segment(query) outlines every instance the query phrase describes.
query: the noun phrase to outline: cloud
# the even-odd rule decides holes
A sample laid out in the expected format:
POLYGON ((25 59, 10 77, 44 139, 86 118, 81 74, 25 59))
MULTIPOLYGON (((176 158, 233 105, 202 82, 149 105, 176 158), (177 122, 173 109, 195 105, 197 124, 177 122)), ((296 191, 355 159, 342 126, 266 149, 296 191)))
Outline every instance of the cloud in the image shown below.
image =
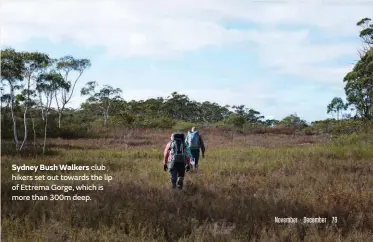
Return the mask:
POLYGON ((350 63, 342 63, 342 66, 335 67, 327 67, 327 64, 331 63, 336 60, 357 55, 356 43, 341 43, 323 44, 325 43, 310 44, 308 40, 310 35, 309 30, 305 29, 297 31, 283 31, 261 32, 259 31, 252 35, 252 39, 256 40, 259 46, 257 50, 258 58, 261 65, 272 70, 276 71, 281 74, 286 74, 293 75, 314 81, 335 84, 341 83, 343 76, 354 66, 350 63))
MULTIPOLYGON (((57 42, 65 38, 91 46, 97 45, 106 47, 109 55, 132 56, 166 56, 199 49, 208 46, 220 46, 253 39, 253 35, 256 35, 255 41, 265 45, 271 40, 266 37, 266 33, 261 37, 249 30, 237 30, 224 28, 221 23, 230 20, 241 20, 275 29, 282 24, 296 24, 310 27, 314 26, 333 33, 356 33, 355 21, 370 14, 366 6, 362 5, 322 5, 315 3, 280 3, 262 3, 243 0, 224 1, 220 0, 209 0, 201 1, 191 0, 169 1, 164 0, 154 1, 150 0, 136 1, 105 1, 37 0, 31 1, 9 0, 3 2, 1 13, 3 24, 3 42, 7 44, 24 41, 33 37, 45 37, 57 42)), ((304 37, 304 32, 297 37, 290 31, 287 35, 283 33, 279 35, 283 42, 290 41, 294 38, 304 37)))
MULTIPOLYGON (((207 0, 201 1, 191 0, 169 1, 165 0, 119 1, 111 0, 107 1, 37 0, 32 1, 18 0, 8 0, 2 2, 0 13, 2 17, 2 44, 9 45, 26 41, 32 38, 46 38, 58 42, 66 39, 85 46, 96 46, 105 47, 109 56, 128 57, 180 58, 184 52, 200 50, 205 47, 220 47, 245 42, 258 47, 256 52, 262 65, 284 73, 303 75, 304 71, 294 71, 311 64, 337 59, 341 57, 356 55, 357 44, 353 42, 347 43, 316 44, 310 42, 310 28, 316 28, 326 36, 336 39, 343 36, 357 36, 358 30, 355 24, 358 20, 371 14, 367 4, 347 2, 349 4, 322 4, 311 0, 302 2, 292 1, 278 3, 268 1, 256 2, 245 0, 207 0), (224 28, 225 22, 243 21, 251 26, 256 25, 262 29, 232 29, 224 28), (283 26, 298 26, 297 30, 282 30, 283 26)), ((310 73, 320 71, 315 67, 310 73)))

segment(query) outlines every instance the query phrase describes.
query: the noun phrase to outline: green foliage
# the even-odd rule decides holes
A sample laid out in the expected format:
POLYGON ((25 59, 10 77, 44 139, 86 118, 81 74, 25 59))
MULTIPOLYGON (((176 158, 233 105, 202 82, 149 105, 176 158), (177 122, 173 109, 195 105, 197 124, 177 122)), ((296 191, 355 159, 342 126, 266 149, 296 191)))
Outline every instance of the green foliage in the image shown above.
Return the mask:
POLYGON ((312 123, 312 130, 317 133, 325 133, 338 134, 336 135, 343 134, 357 134, 370 132, 373 128, 373 122, 369 121, 359 120, 352 120, 354 119, 346 120, 342 120, 338 121, 334 119, 328 119, 326 120, 316 121, 312 123))
POLYGON ((301 118, 296 115, 298 114, 292 114, 286 117, 281 121, 280 120, 280 124, 286 127, 296 128, 300 129, 304 128, 308 126, 306 121, 301 119, 301 118))
POLYGON ((74 71, 78 72, 81 75, 85 69, 89 68, 91 67, 91 63, 90 60, 86 59, 75 59, 74 57, 70 56, 64 56, 58 60, 56 65, 56 69, 66 74, 67 76, 70 72, 74 71))
POLYGON ((113 87, 109 85, 105 85, 100 89, 97 91, 95 90, 98 86, 97 82, 92 81, 94 82, 88 82, 85 87, 84 86, 81 90, 81 95, 84 96, 88 96, 87 102, 93 104, 96 109, 96 112, 100 112, 103 116, 104 120, 104 126, 106 126, 109 118, 109 114, 110 108, 113 102, 121 100, 121 98, 119 95, 123 91, 119 88, 113 88, 113 87))
POLYGON ((52 71, 48 73, 44 73, 38 76, 36 89, 37 91, 46 93, 46 95, 51 95, 55 92, 60 88, 68 88, 69 84, 65 82, 61 74, 52 71))
POLYGON ((364 43, 368 44, 369 45, 373 45, 373 24, 370 23, 371 19, 369 18, 362 18, 357 24, 357 26, 361 26, 363 28, 360 32, 359 37, 363 39, 364 43))
POLYGON ((373 133, 359 134, 354 133, 352 134, 344 134, 334 137, 332 141, 334 145, 341 145, 339 146, 351 145, 358 144, 356 145, 363 144, 373 144, 373 133))
POLYGON ((273 119, 268 119, 264 121, 264 124, 267 126, 275 126, 279 124, 281 122, 279 120, 273 119))
POLYGON ((214 122, 218 122, 223 120, 228 116, 230 112, 228 108, 230 107, 228 105, 224 106, 223 107, 216 103, 213 103, 206 101, 200 104, 202 120, 213 123, 214 122))
POLYGON ((246 108, 245 105, 240 105, 238 106, 233 106, 234 112, 236 114, 241 117, 246 121, 252 123, 257 123, 261 121, 261 120, 265 117, 259 114, 261 113, 253 109, 246 108))
POLYGON ((123 111, 119 111, 117 116, 114 116, 113 119, 115 123, 124 125, 126 127, 131 127, 135 126, 136 122, 136 118, 135 116, 130 114, 127 112, 123 111))
POLYGON ((189 98, 184 94, 180 94, 176 92, 173 92, 166 100, 163 105, 164 113, 169 117, 176 120, 195 121, 196 117, 201 116, 199 115, 198 115, 200 111, 198 106, 195 102, 191 102, 189 98))
POLYGON ((54 60, 50 58, 48 54, 41 53, 37 52, 21 52, 20 55, 22 56, 24 63, 24 76, 27 78, 35 78, 35 76, 41 72, 46 68, 48 68, 53 62, 54 64, 54 60))
POLYGON ((145 121, 143 124, 144 127, 149 128, 165 129, 169 129, 173 127, 176 123, 173 119, 166 117, 159 117, 161 118, 152 119, 154 120, 145 121))
POLYGON ((360 37, 367 46, 364 49, 362 53, 360 53, 360 60, 356 64, 353 69, 353 70, 346 74, 343 80, 346 84, 344 89, 347 97, 348 105, 354 106, 359 116, 366 119, 373 119, 373 48, 371 47, 373 43, 373 24, 370 23, 371 19, 369 18, 362 18, 357 24, 357 26, 361 26, 360 37))
POLYGON ((175 130, 177 130, 185 132, 189 130, 193 127, 197 125, 197 124, 189 122, 183 121, 180 121, 176 122, 172 128, 175 130))
POLYGON ((327 113, 335 113, 337 116, 337 120, 339 120, 340 116, 342 110, 346 110, 347 109, 347 105, 345 105, 342 99, 343 98, 338 97, 334 97, 331 102, 327 107, 327 113))
POLYGON ((233 126, 238 128, 242 128, 246 121, 245 117, 242 115, 235 113, 234 114, 230 114, 227 119, 226 122, 226 124, 233 125, 233 126))
POLYGON ((355 106, 361 117, 368 119, 372 119, 373 115, 373 48, 371 48, 357 63, 351 72, 350 72, 345 76, 344 81, 346 83, 345 90, 349 104, 351 104, 355 106))
POLYGON ((64 82, 68 84, 60 88, 56 94, 55 99, 59 116, 58 117, 58 121, 59 129, 61 126, 62 118, 65 107, 70 101, 75 89, 75 86, 85 70, 91 67, 91 62, 87 59, 76 59, 71 56, 65 56, 56 61, 56 69, 64 78, 64 82), (73 73, 77 72, 78 76, 73 80, 71 80, 69 74, 73 73))
POLYGON ((85 125, 72 123, 67 123, 69 124, 65 125, 58 129, 57 128, 55 133, 51 132, 49 137, 58 137, 64 139, 68 139, 87 138, 91 138, 96 136, 96 134, 94 133, 89 132, 89 126, 85 125))
POLYGON ((17 52, 13 49, 11 48, 7 48, 9 49, 2 50, 1 53, 1 80, 3 85, 3 81, 7 81, 10 85, 14 86, 17 85, 17 81, 21 81, 23 78, 23 73, 25 69, 24 64, 24 60, 19 52, 17 52))

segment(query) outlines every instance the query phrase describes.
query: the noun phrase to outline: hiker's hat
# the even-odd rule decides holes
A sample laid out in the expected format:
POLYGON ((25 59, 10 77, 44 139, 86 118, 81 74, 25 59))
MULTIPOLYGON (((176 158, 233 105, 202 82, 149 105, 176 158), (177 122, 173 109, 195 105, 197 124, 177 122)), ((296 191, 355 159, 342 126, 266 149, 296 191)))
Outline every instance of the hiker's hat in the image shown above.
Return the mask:
POLYGON ((192 127, 191 131, 193 132, 197 131, 197 128, 196 127, 192 127))

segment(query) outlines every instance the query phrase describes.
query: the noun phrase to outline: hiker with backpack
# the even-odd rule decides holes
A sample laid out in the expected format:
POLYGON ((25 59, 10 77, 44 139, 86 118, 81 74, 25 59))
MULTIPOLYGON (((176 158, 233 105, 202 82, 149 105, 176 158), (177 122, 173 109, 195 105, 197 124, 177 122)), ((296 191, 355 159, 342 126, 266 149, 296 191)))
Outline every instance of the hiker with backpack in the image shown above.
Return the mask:
POLYGON ((200 151, 202 151, 202 157, 204 158, 205 151, 205 147, 204 142, 201 135, 200 135, 198 131, 194 126, 191 131, 188 131, 188 134, 186 139, 185 142, 189 147, 191 152, 192 157, 194 160, 196 170, 198 167, 198 163, 200 156, 200 151))
POLYGON ((164 152, 164 160, 163 158, 164 166, 164 171, 169 170, 171 183, 173 189, 177 188, 182 190, 185 172, 190 170, 190 163, 191 153, 188 146, 184 144, 185 137, 184 133, 173 133, 171 136, 171 140, 166 146, 164 152))

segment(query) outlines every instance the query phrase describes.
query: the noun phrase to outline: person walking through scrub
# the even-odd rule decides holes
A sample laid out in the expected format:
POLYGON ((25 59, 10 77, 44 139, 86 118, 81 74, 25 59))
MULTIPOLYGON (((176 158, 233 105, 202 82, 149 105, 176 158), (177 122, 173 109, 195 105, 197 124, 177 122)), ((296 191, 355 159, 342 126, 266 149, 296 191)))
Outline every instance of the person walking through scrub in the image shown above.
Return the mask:
POLYGON ((202 157, 204 158, 205 151, 205 147, 204 142, 201 135, 200 135, 198 131, 194 126, 191 131, 188 131, 188 134, 186 139, 185 142, 189 147, 191 152, 192 158, 194 158, 195 164, 195 168, 197 169, 200 156, 200 149, 202 152, 202 157))
POLYGON ((191 153, 188 146, 184 144, 185 137, 184 133, 173 133, 171 136, 171 140, 166 146, 164 152, 164 160, 163 158, 164 166, 164 171, 167 171, 169 168, 171 184, 173 189, 177 188, 182 190, 183 186, 185 171, 190 171, 190 163, 191 153))

